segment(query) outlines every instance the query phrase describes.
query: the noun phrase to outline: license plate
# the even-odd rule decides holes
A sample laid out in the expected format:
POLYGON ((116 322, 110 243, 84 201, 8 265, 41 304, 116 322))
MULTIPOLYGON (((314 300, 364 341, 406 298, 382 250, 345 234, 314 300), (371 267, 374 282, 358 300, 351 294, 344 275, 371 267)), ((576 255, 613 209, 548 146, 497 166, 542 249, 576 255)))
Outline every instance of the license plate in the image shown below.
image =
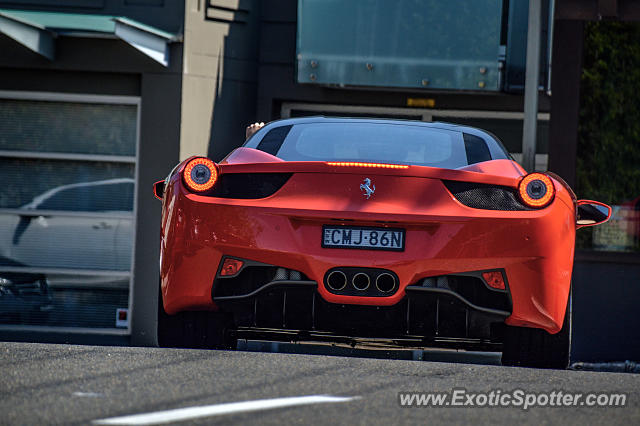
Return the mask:
POLYGON ((404 251, 405 237, 405 230, 396 228, 361 227, 347 226, 339 226, 323 225, 322 247, 329 248, 352 248, 381 250, 400 251, 404 251))

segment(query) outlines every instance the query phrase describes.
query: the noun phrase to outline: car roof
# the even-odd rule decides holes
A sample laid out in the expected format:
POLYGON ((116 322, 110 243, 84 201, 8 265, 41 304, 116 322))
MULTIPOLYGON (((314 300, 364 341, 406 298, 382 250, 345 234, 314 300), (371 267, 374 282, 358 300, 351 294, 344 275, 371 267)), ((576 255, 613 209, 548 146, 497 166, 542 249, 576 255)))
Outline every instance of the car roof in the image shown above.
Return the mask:
POLYGON ((131 178, 114 178, 105 180, 86 182, 80 182, 58 186, 51 189, 35 197, 28 203, 20 207, 22 209, 37 209, 38 206, 48 199, 60 192, 69 189, 83 187, 87 187, 103 185, 118 184, 126 183, 129 184, 134 184, 135 180, 131 178))
POLYGON ((404 119, 380 118, 354 117, 313 116, 307 116, 303 117, 285 118, 270 122, 268 125, 290 125, 312 123, 370 123, 391 124, 402 125, 419 126, 461 131, 461 129, 465 129, 480 130, 469 126, 461 126, 456 124, 441 122, 428 122, 416 120, 404 119))
POLYGON ((245 142, 245 146, 252 146, 251 141, 259 140, 270 130, 276 127, 301 124, 322 123, 371 123, 386 124, 406 126, 414 126, 460 132, 476 136, 482 138, 487 144, 492 155, 495 159, 495 153, 499 152, 509 157, 509 154, 500 141, 492 134, 486 131, 474 127, 443 122, 427 122, 415 120, 403 119, 372 118, 348 117, 313 116, 288 118, 277 120, 270 122, 257 132, 250 139, 245 142))

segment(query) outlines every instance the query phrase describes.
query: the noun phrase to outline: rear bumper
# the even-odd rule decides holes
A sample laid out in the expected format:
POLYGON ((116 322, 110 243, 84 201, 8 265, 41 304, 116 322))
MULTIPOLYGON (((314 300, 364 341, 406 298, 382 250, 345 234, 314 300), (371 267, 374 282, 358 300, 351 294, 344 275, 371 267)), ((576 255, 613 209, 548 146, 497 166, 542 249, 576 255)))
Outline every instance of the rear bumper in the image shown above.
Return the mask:
POLYGON ((562 325, 570 285, 575 236, 574 213, 560 193, 550 207, 537 211, 490 211, 473 209, 463 206, 453 199, 443 199, 441 203, 447 203, 445 216, 442 207, 432 212, 386 214, 345 209, 339 211, 301 208, 287 203, 275 203, 268 199, 258 200, 205 199, 185 192, 179 180, 175 178, 167 186, 164 200, 161 257, 161 284, 165 310, 170 314, 188 310, 215 310, 220 307, 212 300, 212 287, 223 256, 242 258, 299 271, 318 284, 313 292, 318 300, 331 305, 374 307, 396 307, 407 303, 407 286, 414 285, 425 278, 471 271, 503 269, 509 282, 513 310, 506 319, 506 324, 542 328, 552 333, 559 331, 562 325), (396 252, 322 248, 321 244, 323 224, 403 227, 406 231, 406 245, 404 252, 396 252), (327 271, 338 266, 381 268, 393 271, 399 279, 399 290, 387 297, 363 297, 334 294, 326 288, 323 281, 327 271))
POLYGON ((421 289, 429 291, 409 291, 400 303, 392 306, 371 306, 336 304, 327 302, 318 295, 317 283, 310 281, 277 281, 265 284, 249 294, 234 296, 223 296, 215 299, 218 307, 222 310, 233 313, 237 329, 247 332, 269 332, 275 334, 287 334, 290 338, 307 340, 312 337, 335 341, 344 338, 365 339, 369 338, 395 340, 422 345, 443 346, 457 346, 463 343, 470 346, 499 344, 502 332, 501 326, 509 312, 470 305, 467 301, 450 291, 439 289, 421 289))

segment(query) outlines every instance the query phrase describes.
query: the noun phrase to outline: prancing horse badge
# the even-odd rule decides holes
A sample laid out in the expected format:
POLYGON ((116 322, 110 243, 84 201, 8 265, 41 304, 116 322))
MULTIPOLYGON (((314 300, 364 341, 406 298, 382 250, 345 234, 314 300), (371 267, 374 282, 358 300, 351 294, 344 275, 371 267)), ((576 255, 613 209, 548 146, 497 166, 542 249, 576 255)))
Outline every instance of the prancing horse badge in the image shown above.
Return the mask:
POLYGON ((373 184, 369 178, 365 178, 363 184, 360 184, 360 188, 363 192, 363 194, 368 200, 371 196, 375 191, 375 185, 371 185, 373 184))

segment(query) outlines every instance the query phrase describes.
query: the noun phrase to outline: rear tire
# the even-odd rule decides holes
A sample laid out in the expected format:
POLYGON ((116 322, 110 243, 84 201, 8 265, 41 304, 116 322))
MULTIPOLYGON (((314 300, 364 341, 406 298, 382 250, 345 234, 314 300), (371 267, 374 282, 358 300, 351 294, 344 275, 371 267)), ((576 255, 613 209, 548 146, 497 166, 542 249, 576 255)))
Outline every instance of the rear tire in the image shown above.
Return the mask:
POLYGON ((544 330, 535 328, 506 326, 503 345, 502 365, 513 366, 558 369, 567 369, 570 360, 571 336, 571 294, 570 292, 562 328, 557 334, 551 334, 544 330))
POLYGON ((232 315, 227 313, 206 311, 182 312, 175 315, 168 315, 164 309, 161 295, 158 299, 158 313, 157 336, 159 347, 211 349, 236 349, 237 343, 232 315))

